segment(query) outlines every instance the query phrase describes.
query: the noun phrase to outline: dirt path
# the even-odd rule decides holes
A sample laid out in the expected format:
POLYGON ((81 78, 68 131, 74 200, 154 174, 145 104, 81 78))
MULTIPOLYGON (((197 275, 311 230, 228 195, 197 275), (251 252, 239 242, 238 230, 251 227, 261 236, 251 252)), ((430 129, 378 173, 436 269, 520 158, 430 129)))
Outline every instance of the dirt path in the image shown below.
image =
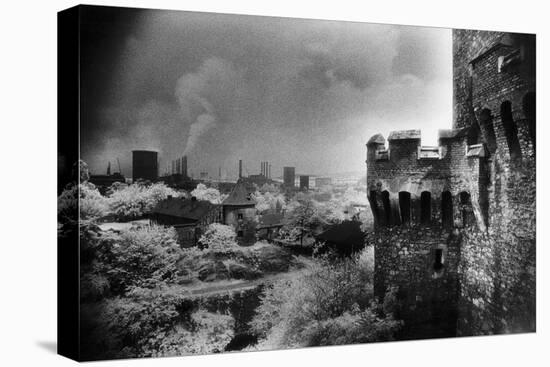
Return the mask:
POLYGON ((217 285, 213 285, 209 287, 198 289, 193 290, 189 293, 194 296, 206 296, 226 292, 233 292, 251 289, 263 284, 267 284, 275 282, 279 280, 286 279, 291 277, 297 272, 287 272, 285 273, 279 273, 266 276, 255 280, 243 281, 237 283, 229 284, 217 285))

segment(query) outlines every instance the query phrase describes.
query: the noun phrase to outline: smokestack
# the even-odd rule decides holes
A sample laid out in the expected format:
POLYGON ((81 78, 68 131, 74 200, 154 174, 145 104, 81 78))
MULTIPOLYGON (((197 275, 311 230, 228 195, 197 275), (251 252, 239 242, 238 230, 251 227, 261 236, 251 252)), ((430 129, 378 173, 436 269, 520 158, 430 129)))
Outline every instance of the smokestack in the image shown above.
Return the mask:
POLYGON ((107 170, 107 175, 111 175, 111 165, 109 160, 107 170))
POLYGON ((187 174, 187 168, 188 170, 187 163, 187 156, 183 156, 182 161, 182 173, 184 177, 188 177, 187 174))
POLYGON ((271 179, 271 164, 268 164, 268 178, 271 179))
POLYGON ((261 162, 261 175, 265 175, 265 162, 261 162))
POLYGON ((175 162, 176 161, 172 160, 171 174, 175 174, 175 162))
POLYGON ((242 160, 239 160, 239 179, 242 178, 242 160))

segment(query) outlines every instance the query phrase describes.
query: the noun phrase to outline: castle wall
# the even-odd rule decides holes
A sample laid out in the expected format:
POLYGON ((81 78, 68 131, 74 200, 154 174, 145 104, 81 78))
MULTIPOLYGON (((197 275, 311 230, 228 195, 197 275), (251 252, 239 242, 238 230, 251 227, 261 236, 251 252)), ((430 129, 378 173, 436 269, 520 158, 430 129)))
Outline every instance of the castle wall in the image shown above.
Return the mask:
POLYGON ((472 106, 471 84, 472 80, 470 61, 477 57, 482 50, 490 48, 495 43, 503 37, 503 33, 499 32, 468 30, 453 30, 453 93, 454 103, 453 114, 454 128, 469 127, 475 119, 472 106))
POLYGON ((455 48, 459 49, 455 56, 455 112, 466 109, 474 111, 475 119, 467 121, 456 114, 455 124, 480 123, 484 141, 488 145, 487 122, 482 119, 483 110, 490 112, 490 121, 495 137, 495 145, 486 162, 487 170, 486 183, 480 186, 486 191, 488 228, 484 231, 476 227, 464 232, 459 269, 461 290, 459 306, 458 334, 463 335, 535 331, 536 281, 535 277, 536 247, 535 233, 536 197, 535 137, 530 118, 524 108, 524 97, 535 90, 534 53, 534 38, 524 35, 456 30, 453 34, 455 48), (518 146, 513 146, 502 112, 503 102, 510 102, 513 125, 518 146), (462 99, 465 89, 456 83, 456 78, 463 78, 464 65, 468 66, 471 77, 468 93, 471 99, 462 99), (499 61, 514 54, 518 54, 515 62, 508 68, 499 70, 499 61))
POLYGON ((391 227, 381 228, 375 233, 369 234, 367 241, 375 244, 375 295, 382 300, 385 293, 390 287, 397 287, 398 291, 397 295, 401 305, 396 316, 405 322, 400 339, 440 337, 447 337, 456 335, 458 289, 458 268, 460 252, 460 239, 451 231, 436 226, 411 228, 399 227, 391 227), (439 269, 435 266, 436 257, 436 250, 441 250, 443 266, 439 269))
POLYGON ((377 135, 367 142, 367 192, 375 220, 375 230, 368 239, 375 247, 375 290, 380 298, 389 287, 399 287, 404 320, 408 323, 404 337, 418 337, 489 334, 508 332, 535 331, 536 258, 535 221, 536 217, 535 108, 534 36, 481 31, 455 30, 453 34, 454 100, 454 129, 440 133, 439 147, 420 151, 420 133, 414 130, 391 133, 387 150, 383 136, 377 135), (445 250, 445 272, 436 276, 430 266, 435 261, 437 248, 445 250), (427 209, 423 194, 430 198, 429 221, 425 221, 427 209), (444 324, 443 319, 455 325, 444 324))

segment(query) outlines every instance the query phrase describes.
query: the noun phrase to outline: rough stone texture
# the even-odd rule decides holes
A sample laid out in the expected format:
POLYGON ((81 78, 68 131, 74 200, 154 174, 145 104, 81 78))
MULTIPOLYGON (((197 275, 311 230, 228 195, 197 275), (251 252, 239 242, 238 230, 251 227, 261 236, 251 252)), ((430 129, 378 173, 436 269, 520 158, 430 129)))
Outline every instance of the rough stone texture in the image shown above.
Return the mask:
POLYGON ((381 298, 388 287, 397 286, 403 303, 402 316, 406 323, 403 338, 413 338, 535 331, 535 271, 536 267, 535 228, 536 203, 535 140, 535 109, 534 104, 535 76, 534 60, 535 50, 535 36, 484 31, 454 30, 453 34, 454 106, 454 130, 440 133, 439 154, 428 158, 418 157, 420 140, 417 134, 391 133, 402 139, 391 139, 383 160, 377 152, 385 149, 384 137, 378 135, 367 143, 367 192, 375 220, 375 230, 367 240, 375 244, 375 292, 381 298), (444 271, 434 274, 437 249, 443 249, 444 271))
POLYGON ((408 228, 401 226, 381 228, 376 232, 370 234, 368 241, 375 244, 375 294, 381 299, 388 288, 397 286, 399 290, 398 295, 401 305, 398 317, 405 321, 404 328, 401 333, 400 339, 440 337, 447 337, 456 335, 456 328, 458 304, 458 270, 460 251, 460 232, 441 228, 441 226, 432 226, 408 228), (442 250, 442 269, 435 268, 435 252, 438 249, 442 250))

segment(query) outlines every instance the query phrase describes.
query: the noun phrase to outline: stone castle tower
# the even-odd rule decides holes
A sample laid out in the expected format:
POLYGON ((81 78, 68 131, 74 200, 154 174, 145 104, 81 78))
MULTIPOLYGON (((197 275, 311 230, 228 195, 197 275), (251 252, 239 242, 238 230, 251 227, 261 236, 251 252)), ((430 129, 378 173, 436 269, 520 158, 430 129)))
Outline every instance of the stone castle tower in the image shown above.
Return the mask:
POLYGON ((535 331, 535 223, 536 207, 535 136, 535 35, 465 30, 453 30, 453 74, 454 114, 453 129, 440 131, 438 147, 422 147, 420 130, 394 131, 386 139, 378 133, 367 142, 367 193, 375 221, 375 230, 368 239, 375 247, 375 293, 381 298, 390 286, 396 288, 401 302, 400 315, 406 322, 403 338, 435 337, 535 331))

